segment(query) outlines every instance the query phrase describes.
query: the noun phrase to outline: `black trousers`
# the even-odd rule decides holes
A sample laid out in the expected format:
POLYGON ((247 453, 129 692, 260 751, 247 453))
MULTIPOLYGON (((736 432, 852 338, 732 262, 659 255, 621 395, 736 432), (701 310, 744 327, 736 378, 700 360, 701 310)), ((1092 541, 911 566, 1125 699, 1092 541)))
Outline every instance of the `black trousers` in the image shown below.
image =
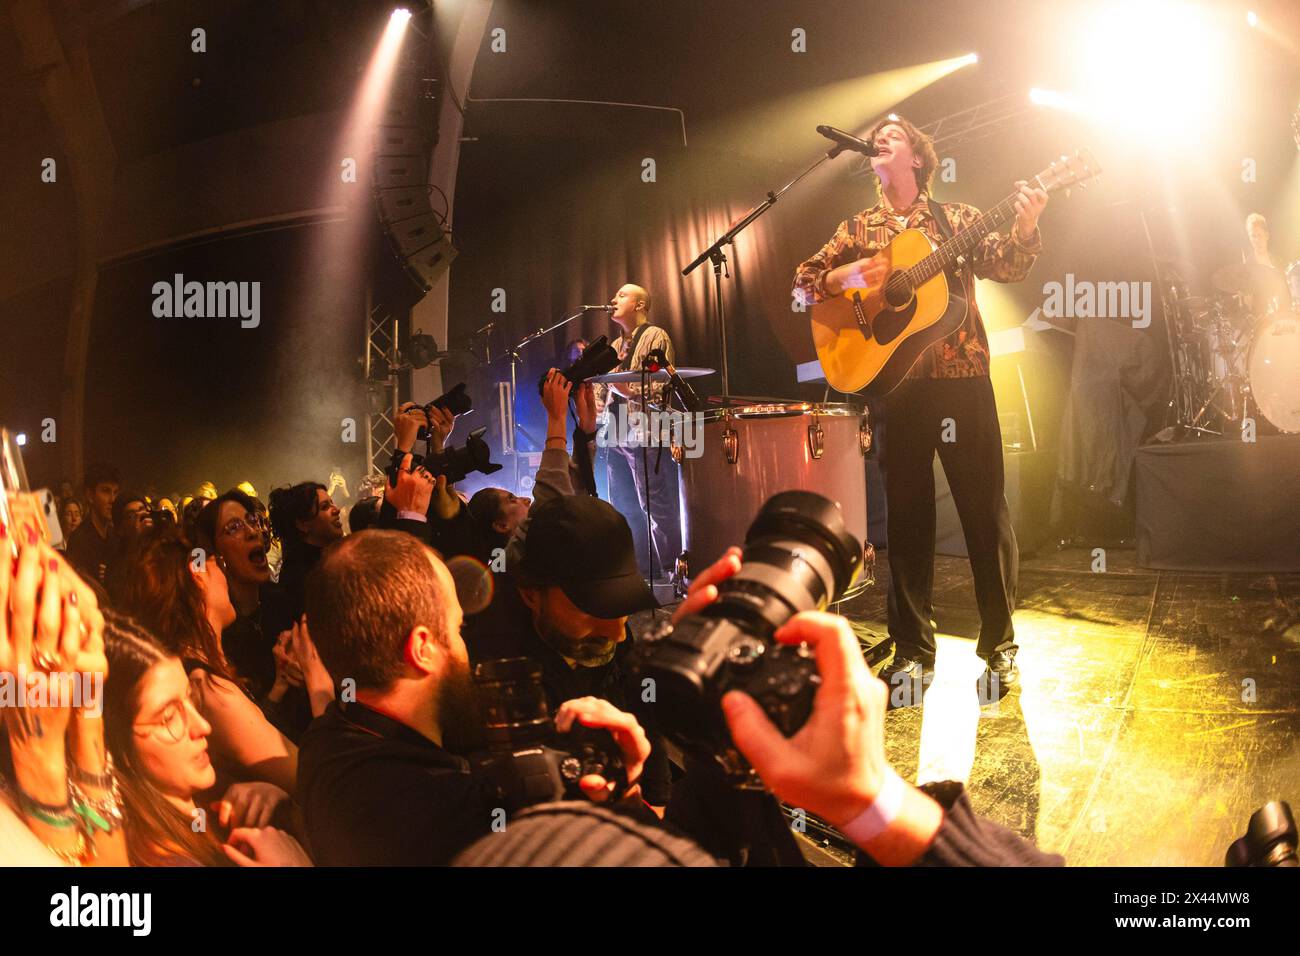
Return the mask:
POLYGON ((936 520, 933 458, 938 453, 954 499, 967 545, 981 621, 977 653, 986 660, 993 652, 1015 649, 1012 622, 1018 574, 1018 550, 1005 496, 1001 433, 991 381, 988 377, 958 379, 924 379, 903 381, 886 399, 883 459, 888 517, 888 554, 891 578, 888 608, 888 629, 899 655, 932 661, 936 651, 931 617, 936 520))

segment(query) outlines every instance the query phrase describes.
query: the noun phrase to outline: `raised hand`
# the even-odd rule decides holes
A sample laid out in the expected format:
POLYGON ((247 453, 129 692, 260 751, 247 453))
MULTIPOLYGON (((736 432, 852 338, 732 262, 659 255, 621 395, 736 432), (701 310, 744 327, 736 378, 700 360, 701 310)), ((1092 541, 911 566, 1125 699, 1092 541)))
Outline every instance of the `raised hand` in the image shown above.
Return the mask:
POLYGON ((413 456, 406 454, 398 466, 396 484, 388 483, 385 493, 385 498, 398 512, 411 512, 423 515, 427 513, 430 500, 433 491, 434 479, 431 473, 422 466, 412 469, 413 456))

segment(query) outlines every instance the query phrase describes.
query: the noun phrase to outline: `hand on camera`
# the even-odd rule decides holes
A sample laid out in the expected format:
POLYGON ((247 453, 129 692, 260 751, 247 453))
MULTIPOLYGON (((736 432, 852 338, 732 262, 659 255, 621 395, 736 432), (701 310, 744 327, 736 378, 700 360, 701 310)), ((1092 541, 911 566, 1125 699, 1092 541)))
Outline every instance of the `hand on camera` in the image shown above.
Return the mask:
POLYGON ((717 600, 719 596, 718 584, 732 576, 740 570, 742 549, 733 545, 712 565, 692 580, 686 597, 672 615, 671 621, 674 625, 683 618, 696 613, 717 600))
POLYGON ((414 403, 406 403, 401 409, 394 423, 396 448, 401 451, 411 451, 421 429, 429 426, 429 419, 425 414, 422 407, 414 403))
POLYGON ((450 410, 435 406, 430 408, 428 416, 428 426, 432 435, 431 442, 431 447, 436 450, 440 450, 444 448, 454 428, 454 415, 450 410))
POLYGON ((560 372, 553 367, 548 373, 543 389, 542 401, 548 417, 548 423, 553 425, 558 423, 558 428, 548 428, 548 435, 564 434, 567 418, 568 401, 572 388, 572 383, 560 372))
POLYGON ((407 453, 398 466, 396 485, 389 481, 385 493, 385 499, 399 512, 409 512, 426 515, 434 488, 435 480, 430 472, 422 466, 412 469, 413 457, 407 453))
MULTIPOLYGON (((556 730, 567 734, 576 721, 584 726, 609 730, 622 754, 628 785, 624 798, 640 798, 638 782, 651 749, 647 736, 635 717, 615 707, 607 701, 592 696, 565 701, 560 707, 555 718, 556 730)), ((615 784, 598 775, 588 775, 579 782, 586 796, 594 802, 604 802, 611 798, 615 784)))
MULTIPOLYGON (((787 739, 771 722, 756 701, 743 692, 733 691, 722 697, 723 710, 733 741, 772 792, 789 804, 806 810, 841 828, 856 820, 872 805, 893 773, 884 755, 884 722, 888 692, 885 684, 870 673, 853 630, 842 616, 811 610, 796 615, 774 633, 777 641, 787 644, 805 643, 813 650, 822 682, 814 696, 812 715, 794 736, 787 739)), ((933 799, 905 783, 902 799, 886 829, 860 846, 882 865, 907 865, 924 852, 942 823, 943 811, 933 799)))

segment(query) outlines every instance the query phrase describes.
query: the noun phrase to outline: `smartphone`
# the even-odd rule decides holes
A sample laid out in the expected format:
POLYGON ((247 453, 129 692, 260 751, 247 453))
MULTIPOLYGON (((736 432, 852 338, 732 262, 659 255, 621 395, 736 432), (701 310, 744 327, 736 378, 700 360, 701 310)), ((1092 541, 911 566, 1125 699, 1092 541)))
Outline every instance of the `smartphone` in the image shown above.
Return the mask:
POLYGON ((0 428, 0 519, 9 530, 9 541, 12 554, 17 557, 18 542, 26 537, 26 528, 33 527, 46 542, 56 547, 63 542, 57 516, 57 503, 48 488, 35 492, 30 491, 20 448, 13 433, 0 428))

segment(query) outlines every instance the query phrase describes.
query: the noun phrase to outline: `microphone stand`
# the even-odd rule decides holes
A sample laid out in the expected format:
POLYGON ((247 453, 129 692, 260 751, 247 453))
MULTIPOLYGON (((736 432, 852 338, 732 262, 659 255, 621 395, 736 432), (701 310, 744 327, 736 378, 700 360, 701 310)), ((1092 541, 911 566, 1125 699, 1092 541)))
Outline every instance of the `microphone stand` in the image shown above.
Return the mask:
POLYGON ((517 422, 517 370, 522 361, 521 349, 530 343, 549 334, 584 315, 587 310, 582 309, 547 328, 540 329, 526 336, 515 345, 505 350, 510 362, 510 410, 511 414, 510 435, 513 463, 513 492, 519 494, 519 460, 520 454, 516 444, 515 432, 523 434, 531 443, 536 444, 535 439, 517 422))
POLYGON ((714 282, 714 314, 720 336, 721 352, 720 367, 724 400, 730 395, 725 310, 722 292, 722 280, 727 259, 723 250, 725 246, 733 243, 735 237, 772 206, 787 191, 829 159, 833 159, 847 148, 838 143, 796 177, 776 192, 768 192, 765 199, 697 256, 682 272, 682 276, 687 276, 706 261, 713 262, 714 282))

